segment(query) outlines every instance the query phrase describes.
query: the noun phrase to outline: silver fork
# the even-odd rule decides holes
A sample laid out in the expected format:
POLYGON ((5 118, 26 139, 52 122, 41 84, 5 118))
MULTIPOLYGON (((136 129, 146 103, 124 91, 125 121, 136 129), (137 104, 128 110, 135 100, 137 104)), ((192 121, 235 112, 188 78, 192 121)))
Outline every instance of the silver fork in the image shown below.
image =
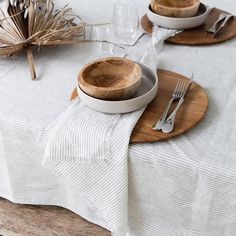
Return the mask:
POLYGON ((173 131, 175 123, 175 119, 178 111, 179 109, 182 105, 184 103, 185 97, 188 93, 193 82, 193 80, 194 74, 192 74, 191 80, 186 82, 185 83, 183 89, 183 93, 177 105, 177 106, 170 116, 167 119, 163 127, 162 126, 162 131, 165 133, 169 133, 173 131))
POLYGON ((177 84, 170 100, 166 108, 161 117, 153 126, 153 130, 161 130, 164 125, 171 106, 174 101, 181 98, 182 97, 184 92, 184 88, 185 82, 181 80, 179 80, 177 84))

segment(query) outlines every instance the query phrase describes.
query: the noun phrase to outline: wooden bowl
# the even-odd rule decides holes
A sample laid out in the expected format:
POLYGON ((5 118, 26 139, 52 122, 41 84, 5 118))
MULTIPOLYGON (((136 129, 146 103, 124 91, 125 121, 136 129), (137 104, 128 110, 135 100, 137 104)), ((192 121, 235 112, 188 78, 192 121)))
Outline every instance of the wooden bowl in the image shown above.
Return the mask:
POLYGON ((198 10, 200 3, 200 1, 198 0, 151 0, 151 7, 154 12, 160 15, 179 18, 191 17, 195 16, 198 10))
POLYGON ((89 63, 83 67, 78 76, 78 83, 80 87, 84 92, 93 97, 105 100, 121 100, 130 98, 136 91, 139 87, 141 83, 142 74, 142 70, 140 66, 136 63, 130 60, 117 57, 109 57, 96 60, 89 63))

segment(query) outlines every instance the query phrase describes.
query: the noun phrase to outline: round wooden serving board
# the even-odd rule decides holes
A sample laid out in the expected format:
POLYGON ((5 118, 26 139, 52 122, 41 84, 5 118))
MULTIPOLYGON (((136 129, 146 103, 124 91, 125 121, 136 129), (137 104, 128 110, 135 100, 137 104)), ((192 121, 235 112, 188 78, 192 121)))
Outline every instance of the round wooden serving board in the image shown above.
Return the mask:
MULTIPOLYGON (((203 25, 200 26, 192 29, 186 30, 178 34, 177 35, 166 40, 167 42, 172 43, 186 45, 206 45, 219 43, 230 39, 236 36, 236 17, 234 16, 227 24, 221 33, 215 38, 213 38, 211 33, 206 32, 206 30, 210 28, 216 20, 218 17, 220 13, 225 12, 222 10, 214 8, 203 25)), ((149 20, 147 16, 148 15, 144 15, 141 20, 141 24, 144 30, 148 33, 152 33, 153 28, 153 24, 149 20)))
MULTIPOLYGON (((177 115, 176 119, 175 128, 173 132, 168 134, 165 134, 160 131, 154 131, 152 128, 153 124, 160 118, 170 99, 173 91, 179 79, 188 80, 188 78, 176 73, 164 70, 159 69, 157 73, 158 73, 159 83, 159 88, 158 93, 155 99, 148 106, 138 122, 135 127, 132 134, 130 143, 154 142, 168 139, 174 137, 183 133, 190 129, 194 126, 202 119, 206 112, 208 107, 208 97, 205 91, 198 84, 194 82, 186 98, 184 103, 180 109, 177 115)), ((78 96, 76 88, 71 95, 71 101, 78 96)))

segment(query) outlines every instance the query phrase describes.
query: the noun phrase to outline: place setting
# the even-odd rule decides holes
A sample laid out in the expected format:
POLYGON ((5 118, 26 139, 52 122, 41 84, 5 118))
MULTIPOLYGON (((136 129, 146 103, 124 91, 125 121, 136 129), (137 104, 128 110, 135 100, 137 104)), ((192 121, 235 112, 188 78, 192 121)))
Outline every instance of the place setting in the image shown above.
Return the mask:
MULTIPOLYGON (((156 74, 148 67, 141 63, 136 63, 127 59, 115 58, 106 58, 96 60, 85 66, 78 75, 78 81, 77 88, 71 93, 71 100, 75 99, 79 94, 80 99, 87 105, 93 109, 100 112, 117 114, 118 113, 128 113, 142 108, 147 107, 135 127, 132 134, 130 142, 132 143, 160 141, 180 135, 194 126, 204 117, 208 107, 208 98, 207 94, 201 86, 192 80, 187 94, 184 93, 189 84, 190 79, 186 77, 176 73, 164 70, 158 69, 156 74), (180 101, 181 97, 185 100, 174 114, 170 112, 169 116, 176 114, 173 124, 173 129, 164 133, 161 128, 156 130, 155 126, 157 121, 162 115, 168 103, 176 89, 176 86, 180 84, 179 89, 179 96, 173 100, 180 101), (124 68, 129 66, 131 68, 124 68), (181 95, 181 88, 183 93, 181 95)), ((173 108, 177 107, 173 105, 170 111, 174 112, 173 108)), ((166 114, 165 120, 166 122, 168 117, 166 114)))
MULTIPOLYGON (((130 61, 125 58, 113 58, 105 58, 91 62, 83 67, 79 74, 77 87, 72 93, 71 100, 75 99, 78 95, 83 102, 96 111, 115 114, 131 112, 147 106, 143 114, 134 128, 130 141, 131 143, 160 141, 174 137, 183 133, 195 126, 203 118, 207 111, 208 107, 208 98, 207 94, 201 86, 194 82, 194 74, 191 79, 173 72, 159 69, 150 70, 145 63, 130 61), (114 96, 117 91, 120 96, 114 96), (189 84, 185 81, 190 81, 189 84)), ((211 44, 224 41, 236 36, 235 17, 231 14, 207 5, 197 0, 187 1, 177 1, 151 0, 147 10, 147 14, 141 18, 141 25, 146 32, 153 33, 153 26, 157 27, 155 35, 164 32, 161 37, 170 42, 193 45, 198 44, 211 44)), ((154 48, 159 54, 160 50, 160 45, 156 46, 154 42, 154 48)))
MULTIPOLYGON (((99 48, 99 58, 91 61, 82 67, 77 78, 77 86, 73 91, 70 98, 71 101, 78 97, 89 107, 96 111, 109 114, 123 114, 130 113, 145 108, 145 110, 135 126, 132 133, 130 143, 151 142, 155 142, 168 139, 184 133, 199 123, 206 113, 208 108, 208 96, 204 89, 194 81, 194 75, 188 77, 169 71, 157 68, 157 65, 153 66, 153 61, 158 61, 157 57, 148 58, 150 51, 140 61, 128 59, 129 55, 125 53, 121 56, 114 56, 114 44, 109 45, 99 42, 95 45, 99 48), (104 57, 108 51, 109 56, 104 57), (103 48, 108 46, 109 50, 103 48), (111 46, 113 50, 110 50, 111 46)), ((195 27, 203 23, 213 9, 201 3, 196 3, 193 8, 187 12, 177 11, 182 17, 191 14, 198 14, 201 18, 200 22, 195 21, 185 26, 186 28, 195 27)), ((106 39, 113 33, 106 27, 103 34, 95 34, 96 39, 106 39)), ((133 39, 135 35, 140 35, 137 24, 132 24, 134 28, 132 28, 133 39)), ((113 19, 113 28, 119 28, 121 33, 124 27, 124 23, 116 27, 113 19)), ((164 20, 162 21, 168 25, 161 25, 170 31, 168 21, 164 20)), ((133 8, 136 5, 130 5, 122 8, 129 12, 129 7, 133 8)), ((130 38, 127 35, 122 38, 125 42, 129 42, 130 38)), ((176 22, 176 19, 182 20, 186 18, 174 18, 170 22, 176 22)), ((155 5, 156 10, 163 9, 159 5, 155 5)), ((96 31, 97 32, 101 31, 100 25, 96 31)), ((116 43, 120 41, 118 34, 116 43)), ((120 22, 118 17, 115 22, 120 22)), ((180 20, 179 28, 182 24, 180 20)), ((92 31, 94 34, 94 27, 92 31)))
POLYGON ((206 5, 198 0, 185 1, 163 0, 152 0, 147 9, 147 13, 141 18, 141 25, 146 33, 152 34, 155 26, 172 29, 177 31, 164 40, 167 42, 182 45, 208 45, 223 42, 236 36, 236 17, 229 13, 215 7, 206 5))

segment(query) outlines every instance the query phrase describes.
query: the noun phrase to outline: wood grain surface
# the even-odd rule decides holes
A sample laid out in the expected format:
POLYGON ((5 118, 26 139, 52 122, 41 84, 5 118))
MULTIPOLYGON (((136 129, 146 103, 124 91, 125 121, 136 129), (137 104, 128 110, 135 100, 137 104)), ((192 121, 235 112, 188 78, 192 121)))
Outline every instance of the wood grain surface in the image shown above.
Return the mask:
MULTIPOLYGON (((132 134, 130 142, 133 143, 154 142, 168 139, 182 134, 190 129, 198 123, 204 116, 208 108, 208 97, 205 91, 197 83, 193 83, 188 95, 185 100, 184 104, 180 109, 176 117, 176 121, 175 128, 173 132, 168 134, 165 134, 160 131, 154 131, 152 128, 153 124, 160 118, 164 110, 167 105, 173 91, 179 79, 188 80, 188 78, 173 72, 158 69, 158 73, 159 83, 159 88, 158 93, 156 97, 151 104, 149 104, 147 108, 135 127, 132 134)), ((71 95, 71 100, 78 96, 76 88, 71 95)))
POLYGON ((110 232, 98 226, 88 222, 77 215, 68 210, 59 207, 49 206, 43 206, 21 205, 11 203, 8 201, 0 198, 0 235, 3 236, 111 236, 110 232))
POLYGON ((151 0, 151 6, 154 12, 158 13, 160 15, 174 17, 190 17, 194 16, 197 12, 200 4, 200 1, 198 0, 183 0, 179 1, 173 0, 151 0))
POLYGON ((127 99, 131 97, 136 91, 139 87, 141 83, 142 74, 142 70, 140 66, 136 63, 130 60, 124 58, 116 57, 108 57, 95 60, 85 65, 81 70, 77 78, 79 85, 82 89, 85 92, 91 96, 101 99, 108 100, 127 99))
MULTIPOLYGON (((233 38, 236 36, 236 17, 234 16, 227 24, 223 31, 215 38, 213 38, 211 33, 206 32, 207 28, 208 30, 216 20, 220 14, 225 11, 216 8, 212 10, 212 11, 204 24, 198 27, 192 29, 186 30, 178 34, 177 35, 166 40, 167 42, 176 44, 185 45, 206 45, 220 43, 233 38)), ((149 20, 147 16, 148 15, 144 15, 141 20, 141 24, 144 30, 148 33, 152 33, 153 25, 149 20)))

